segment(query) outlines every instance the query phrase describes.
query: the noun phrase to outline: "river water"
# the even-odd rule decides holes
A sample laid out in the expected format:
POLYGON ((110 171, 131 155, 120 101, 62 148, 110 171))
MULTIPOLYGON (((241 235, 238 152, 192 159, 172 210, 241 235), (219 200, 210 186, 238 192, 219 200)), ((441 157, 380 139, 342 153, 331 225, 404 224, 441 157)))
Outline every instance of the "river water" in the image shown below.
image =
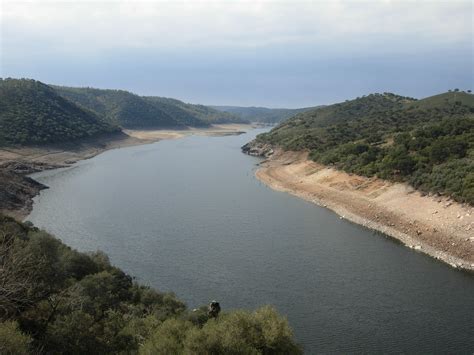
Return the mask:
POLYGON ((298 340, 308 353, 349 352, 474 353, 474 277, 407 248, 380 234, 338 218, 334 213, 284 193, 272 191, 253 176, 259 159, 242 154, 239 148, 262 130, 254 130, 239 136, 213 137, 197 136, 108 151, 92 159, 79 162, 72 167, 34 174, 34 178, 50 187, 38 196, 28 220, 61 238, 67 244, 82 251, 102 250, 108 253, 112 262, 145 283, 163 291, 173 291, 192 308, 216 299, 225 310, 236 308, 253 309, 265 304, 272 304, 288 318, 298 340))

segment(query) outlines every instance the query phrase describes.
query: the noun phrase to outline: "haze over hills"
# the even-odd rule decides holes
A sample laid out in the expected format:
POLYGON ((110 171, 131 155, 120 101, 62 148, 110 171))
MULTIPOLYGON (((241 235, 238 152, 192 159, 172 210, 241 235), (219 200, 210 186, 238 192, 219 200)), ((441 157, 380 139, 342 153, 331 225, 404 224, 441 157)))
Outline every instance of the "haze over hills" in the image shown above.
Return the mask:
POLYGON ((67 141, 100 135, 105 133, 118 132, 119 127, 109 122, 104 121, 99 115, 92 111, 78 106, 57 94, 51 87, 38 81, 25 79, 18 80, 14 79, 1 79, 0 84, 0 144, 38 144, 67 141))
POLYGON ((376 176, 386 179, 409 182, 413 186, 423 191, 439 193, 448 195, 459 201, 474 204, 474 98, 472 94, 457 90, 419 100, 388 93, 371 95, 301 113, 282 123, 271 131, 258 136, 254 144, 268 144, 288 150, 306 150, 310 152, 310 158, 325 165, 331 165, 348 172, 366 176, 376 176))
POLYGON ((217 110, 230 113, 238 116, 246 120, 253 122, 258 122, 262 123, 273 124, 278 123, 295 115, 295 114, 317 108, 315 107, 311 107, 295 109, 279 108, 253 107, 229 106, 210 106, 217 110))

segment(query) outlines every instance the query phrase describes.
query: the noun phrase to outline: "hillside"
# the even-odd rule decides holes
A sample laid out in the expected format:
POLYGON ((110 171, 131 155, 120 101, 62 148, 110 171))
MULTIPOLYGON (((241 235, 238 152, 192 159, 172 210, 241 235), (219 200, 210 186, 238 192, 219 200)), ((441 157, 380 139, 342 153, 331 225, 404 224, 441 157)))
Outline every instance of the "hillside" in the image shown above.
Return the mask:
POLYGON ((295 115, 298 113, 303 112, 314 109, 314 107, 295 109, 290 109, 282 108, 274 109, 262 107, 251 107, 229 106, 211 106, 215 109, 221 111, 230 113, 235 115, 245 120, 252 122, 258 122, 262 123, 273 124, 278 123, 295 115))
POLYGON ((188 126, 195 127, 204 127, 214 123, 226 123, 241 122, 245 121, 235 116, 227 113, 223 113, 208 107, 200 105, 187 104, 181 101, 174 99, 158 97, 145 97, 139 96, 124 90, 115 90, 88 88, 80 88, 57 86, 52 86, 60 95, 80 105, 96 112, 107 120, 126 128, 184 128, 188 126))
POLYGON ((230 113, 219 111, 211 107, 197 104, 191 104, 172 98, 158 97, 150 96, 145 98, 159 107, 167 111, 186 125, 198 127, 212 124, 233 123, 248 123, 248 121, 230 113))
POLYGON ((78 106, 72 102, 60 96, 50 87, 38 81, 25 79, 0 79, 0 145, 21 144, 40 144, 64 142, 82 138, 97 136, 101 134, 119 131, 118 127, 101 119, 96 113, 78 106))
POLYGON ((366 176, 377 176, 385 179, 407 182, 421 191, 438 193, 450 196, 459 201, 474 204, 474 95, 462 92, 450 92, 418 100, 388 93, 374 94, 337 104, 301 113, 284 122, 268 133, 257 136, 256 142, 279 146, 286 150, 309 150, 311 159, 326 165, 331 165, 348 172, 366 176))
POLYGON ((30 223, 24 224, 0 215, 0 298, 0 354, 118 354, 212 354, 241 353, 264 354, 276 353, 300 354, 301 350, 294 341, 287 321, 272 308, 267 306, 254 311, 210 312, 206 306, 190 312, 174 294, 160 292, 135 282, 132 277, 110 263, 107 255, 102 252, 82 253, 70 248, 54 237, 33 227, 30 223), (233 334, 229 338, 222 334, 233 334))
POLYGON ((84 107, 94 111, 109 121, 126 128, 170 128, 183 127, 184 125, 158 106, 139 96, 126 91, 120 90, 97 89, 91 88, 78 88, 53 86, 54 89, 62 96, 84 107))

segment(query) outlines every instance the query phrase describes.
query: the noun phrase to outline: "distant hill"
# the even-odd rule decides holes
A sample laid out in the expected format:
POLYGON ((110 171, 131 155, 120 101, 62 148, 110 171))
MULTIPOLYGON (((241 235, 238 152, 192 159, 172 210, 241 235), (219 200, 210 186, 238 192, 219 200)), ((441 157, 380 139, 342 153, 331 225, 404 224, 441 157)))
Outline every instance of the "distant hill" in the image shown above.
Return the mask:
POLYGON ((115 90, 88 88, 80 88, 52 86, 60 95, 84 107, 94 111, 101 115, 107 120, 125 128, 167 128, 185 126, 160 107, 145 99, 139 96, 123 90, 115 90))
POLYGON ((223 123, 248 123, 249 121, 234 114, 217 110, 209 106, 185 103, 176 99, 160 97, 143 97, 146 99, 164 109, 168 109, 170 113, 174 113, 175 117, 183 117, 183 122, 189 122, 188 125, 193 126, 205 125, 223 123))
POLYGON ((96 112, 107 120, 126 128, 183 128, 187 126, 201 127, 216 123, 244 122, 239 117, 227 113, 223 113, 208 107, 200 105, 187 104, 179 100, 159 97, 142 97, 134 94, 127 91, 89 88, 81 88, 57 86, 52 86, 60 95, 80 105, 96 112))
POLYGON ((105 121, 97 114, 89 110, 80 107, 59 95, 51 87, 38 81, 26 79, 0 79, 0 145, 13 144, 41 144, 68 141, 81 138, 96 136, 101 134, 119 131, 117 126, 105 121))
POLYGON ((312 159, 327 165, 331 165, 349 172, 367 176, 377 175, 382 178, 406 182, 423 191, 439 193, 449 195, 459 201, 474 204, 474 95, 464 92, 454 91, 418 100, 389 93, 370 95, 301 113, 282 123, 269 132, 258 136, 256 142, 269 143, 287 150, 308 150, 312 159))
POLYGON ((280 108, 276 109, 261 107, 250 107, 228 106, 210 106, 217 110, 230 113, 248 121, 272 124, 278 123, 293 116, 298 113, 310 110, 316 107, 301 108, 297 109, 292 109, 280 108))

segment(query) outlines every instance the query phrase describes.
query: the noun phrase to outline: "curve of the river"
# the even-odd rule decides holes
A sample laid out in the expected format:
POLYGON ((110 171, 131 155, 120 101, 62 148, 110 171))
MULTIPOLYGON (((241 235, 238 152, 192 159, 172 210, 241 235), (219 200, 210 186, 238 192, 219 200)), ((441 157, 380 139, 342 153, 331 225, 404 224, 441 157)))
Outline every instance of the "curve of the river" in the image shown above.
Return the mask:
POLYGON ((239 308, 251 309, 270 303, 287 316, 299 342, 303 344, 307 352, 351 352, 472 353, 474 349, 474 276, 456 270, 407 248, 381 235, 341 219, 331 212, 284 193, 273 191, 254 178, 254 172, 259 159, 242 154, 239 148, 261 131, 255 130, 241 136, 211 137, 196 136, 109 151, 68 168, 34 174, 34 178, 50 187, 38 196, 28 220, 56 235, 69 245, 83 251, 100 249, 108 253, 112 262, 145 283, 164 291, 173 291, 191 307, 208 303, 212 299, 219 300, 224 309, 239 308))

